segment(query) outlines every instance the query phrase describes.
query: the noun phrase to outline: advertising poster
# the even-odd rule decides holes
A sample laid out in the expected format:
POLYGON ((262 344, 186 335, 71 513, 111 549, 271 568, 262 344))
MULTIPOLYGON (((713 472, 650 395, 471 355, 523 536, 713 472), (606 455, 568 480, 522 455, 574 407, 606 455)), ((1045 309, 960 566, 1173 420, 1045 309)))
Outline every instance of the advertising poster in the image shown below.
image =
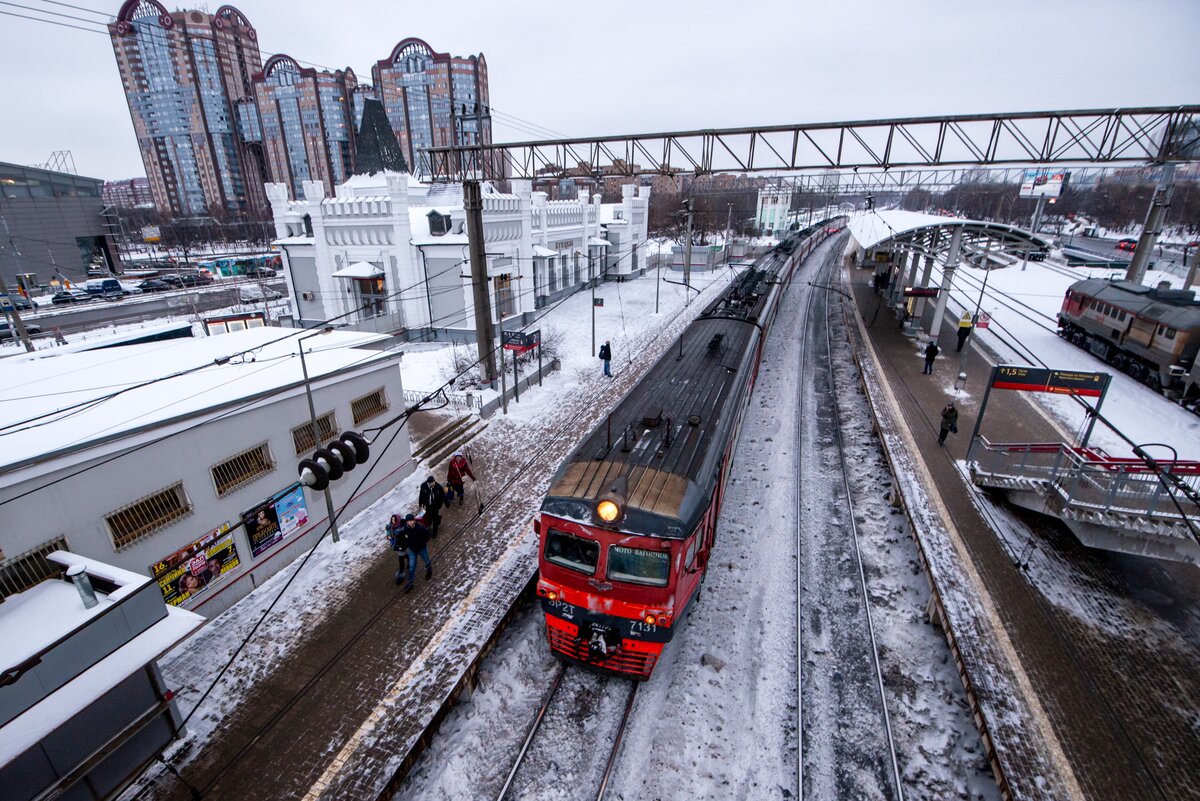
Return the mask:
POLYGON ((226 523, 203 538, 172 554, 150 568, 167 604, 178 605, 216 584, 239 566, 240 562, 229 524, 226 523))
POLYGON ((1054 198, 1058 198, 1069 176, 1067 172, 1060 170, 1048 170, 1030 169, 1024 171, 1020 193, 1020 197, 1033 197, 1044 196, 1054 198))
POLYGON ((308 522, 308 517, 302 487, 296 484, 242 513, 241 518, 253 554, 256 558, 308 522))

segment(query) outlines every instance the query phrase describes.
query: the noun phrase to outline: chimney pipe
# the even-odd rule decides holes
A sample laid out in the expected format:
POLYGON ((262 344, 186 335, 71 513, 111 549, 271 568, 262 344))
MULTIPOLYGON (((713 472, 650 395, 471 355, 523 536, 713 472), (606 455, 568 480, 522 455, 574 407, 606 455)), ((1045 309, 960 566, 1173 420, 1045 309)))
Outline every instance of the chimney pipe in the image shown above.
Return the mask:
POLYGON ((95 591, 83 565, 74 564, 66 572, 67 577, 75 586, 81 598, 86 609, 94 608, 98 603, 95 591))

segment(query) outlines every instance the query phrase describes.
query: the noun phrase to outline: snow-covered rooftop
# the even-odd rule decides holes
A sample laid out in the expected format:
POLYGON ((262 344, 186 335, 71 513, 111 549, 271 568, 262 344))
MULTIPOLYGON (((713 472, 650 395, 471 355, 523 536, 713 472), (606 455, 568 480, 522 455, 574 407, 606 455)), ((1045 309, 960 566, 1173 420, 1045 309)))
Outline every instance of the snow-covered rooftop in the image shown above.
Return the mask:
MULTIPOLYGON (((303 382, 298 353, 299 329, 263 327, 209 337, 173 340, 77 353, 52 350, 0 360, 0 418, 10 427, 0 431, 0 475, 15 466, 193 416, 303 382)), ((363 332, 335 331, 303 341, 309 374, 313 379, 353 367, 392 358, 393 353, 377 348, 388 337, 363 332)))
POLYGON ((869 249, 886 241, 923 228, 964 225, 1006 232, 1010 239, 1020 239, 1031 241, 1042 247, 1046 247, 1046 243, 1019 228, 1005 224, 934 215, 910 211, 887 209, 859 214, 851 217, 848 224, 853 237, 862 248, 869 249))

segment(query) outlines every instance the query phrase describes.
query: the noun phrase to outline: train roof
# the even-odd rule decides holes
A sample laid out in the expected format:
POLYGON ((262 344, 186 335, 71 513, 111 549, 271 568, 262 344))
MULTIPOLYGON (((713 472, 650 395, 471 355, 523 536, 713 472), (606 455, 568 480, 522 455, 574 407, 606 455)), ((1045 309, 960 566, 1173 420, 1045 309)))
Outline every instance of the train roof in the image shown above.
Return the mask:
POLYGON ((1178 330, 1185 331, 1200 329, 1200 306, 1192 290, 1180 290, 1163 287, 1152 287, 1128 281, 1094 278, 1079 281, 1071 285, 1070 290, 1111 304, 1135 315, 1178 330))
POLYGON ((777 268, 787 251, 785 247, 763 257, 685 330, 680 343, 668 350, 618 405, 606 421, 597 426, 560 467, 541 509, 549 514, 594 525, 593 506, 598 497, 616 485, 624 483, 625 515, 619 528, 670 538, 686 538, 706 511, 740 400, 744 400, 761 330, 758 319, 771 293, 778 290, 777 268))

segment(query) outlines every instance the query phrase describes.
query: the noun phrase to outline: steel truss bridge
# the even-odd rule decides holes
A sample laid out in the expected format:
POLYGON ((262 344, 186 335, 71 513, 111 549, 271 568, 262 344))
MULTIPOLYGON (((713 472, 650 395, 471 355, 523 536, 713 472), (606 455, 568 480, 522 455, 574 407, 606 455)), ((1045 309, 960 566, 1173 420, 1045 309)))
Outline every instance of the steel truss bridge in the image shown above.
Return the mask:
POLYGON ((723 172, 797 172, 827 170, 858 170, 887 171, 897 168, 934 168, 972 165, 1143 164, 1197 161, 1200 157, 1200 105, 1012 113, 801 124, 575 138, 436 148, 425 151, 427 170, 437 180, 458 180, 485 177, 529 178, 576 175, 613 176, 708 174, 723 172))

